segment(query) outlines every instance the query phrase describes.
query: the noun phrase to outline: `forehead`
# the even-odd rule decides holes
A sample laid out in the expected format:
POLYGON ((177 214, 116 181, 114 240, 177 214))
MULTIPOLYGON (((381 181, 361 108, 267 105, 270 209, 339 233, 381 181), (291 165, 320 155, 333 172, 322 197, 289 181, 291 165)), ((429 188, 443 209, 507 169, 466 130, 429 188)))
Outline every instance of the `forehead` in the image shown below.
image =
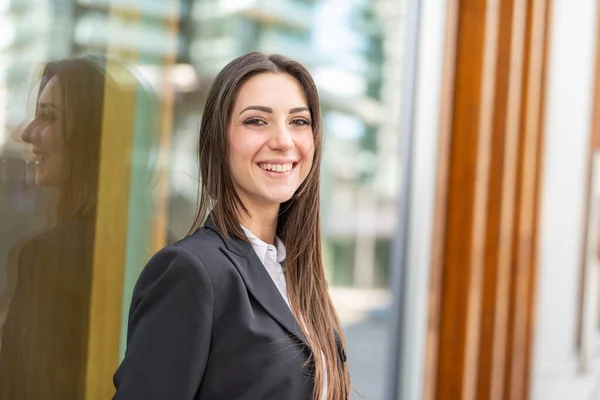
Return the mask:
POLYGON ((252 77, 241 86, 237 96, 235 108, 241 108, 250 105, 259 105, 268 106, 274 108, 284 108, 286 109, 303 106, 307 106, 307 102, 306 97, 297 79, 286 73, 263 73, 252 77))
POLYGON ((61 91, 59 83, 57 77, 52 77, 48 82, 43 89, 38 99, 38 103, 52 103, 59 107, 62 100, 61 91))

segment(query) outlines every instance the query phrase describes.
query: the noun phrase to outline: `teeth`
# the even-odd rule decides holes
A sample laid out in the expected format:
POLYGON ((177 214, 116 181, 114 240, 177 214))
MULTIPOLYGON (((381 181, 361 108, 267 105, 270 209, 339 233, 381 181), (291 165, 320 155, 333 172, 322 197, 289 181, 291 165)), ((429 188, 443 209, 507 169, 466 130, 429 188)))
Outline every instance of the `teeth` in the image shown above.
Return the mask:
POLYGON ((282 164, 281 164, 260 163, 259 166, 261 169, 269 171, 282 173, 290 171, 292 168, 292 163, 282 164))

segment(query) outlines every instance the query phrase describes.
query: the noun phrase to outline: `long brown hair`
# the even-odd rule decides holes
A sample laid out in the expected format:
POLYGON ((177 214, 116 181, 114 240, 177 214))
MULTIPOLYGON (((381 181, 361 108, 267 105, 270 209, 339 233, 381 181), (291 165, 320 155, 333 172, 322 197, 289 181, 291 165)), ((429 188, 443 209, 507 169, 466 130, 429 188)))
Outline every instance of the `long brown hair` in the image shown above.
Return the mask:
POLYGON ((208 94, 202 118, 199 139, 199 165, 201 181, 198 207, 191 232, 198 228, 210 213, 218 230, 227 237, 231 236, 248 241, 240 226, 240 212, 248 213, 236 192, 229 168, 228 157, 228 131, 230 118, 240 87, 253 76, 264 73, 285 73, 295 78, 301 85, 311 114, 315 149, 311 169, 307 177, 291 199, 281 205, 277 226, 277 234, 286 245, 285 267, 289 301, 293 312, 302 321, 301 326, 312 351, 311 361, 315 364, 315 388, 313 398, 319 399, 324 385, 325 369, 320 353, 324 355, 327 370, 328 400, 346 400, 349 396, 349 376, 346 365, 340 358, 334 335, 335 330, 339 333, 343 346, 344 340, 340 323, 328 293, 322 258, 320 223, 320 198, 319 181, 323 139, 321 115, 318 92, 310 74, 301 64, 280 55, 268 55, 258 52, 251 52, 232 61, 218 74, 208 94))
POLYGON ((97 188, 104 95, 104 74, 90 61, 82 57, 49 62, 44 67, 38 94, 38 97, 52 78, 56 78, 61 92, 63 105, 61 133, 64 143, 64 158, 61 167, 61 184, 54 202, 53 218, 55 223, 62 223, 72 220, 94 219, 97 188), (72 129, 67 129, 68 124, 72 129))
POLYGON ((153 184, 155 161, 153 149, 157 138, 159 123, 155 112, 158 101, 151 87, 133 67, 122 61, 92 54, 45 63, 39 72, 41 76, 37 92, 38 98, 50 80, 55 78, 60 89, 63 104, 61 134, 64 144, 64 157, 60 172, 60 184, 52 201, 51 222, 56 225, 71 221, 94 222, 100 171, 100 151, 104 124, 110 123, 110 129, 118 131, 120 135, 137 136, 135 142, 135 165, 127 148, 111 148, 113 163, 122 163, 124 179, 129 179, 131 173, 135 173, 138 180, 137 190, 142 192, 143 204, 136 204, 138 217, 149 215, 152 207, 149 194, 153 184), (137 113, 144 112, 142 119, 137 113))

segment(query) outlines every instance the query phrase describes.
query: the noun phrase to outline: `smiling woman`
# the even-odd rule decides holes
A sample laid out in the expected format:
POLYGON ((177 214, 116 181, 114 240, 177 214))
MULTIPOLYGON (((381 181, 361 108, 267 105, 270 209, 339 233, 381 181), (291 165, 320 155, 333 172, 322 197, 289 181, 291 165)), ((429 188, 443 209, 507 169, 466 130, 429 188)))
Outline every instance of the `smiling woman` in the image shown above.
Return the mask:
POLYGON ((36 117, 23 132, 22 137, 23 141, 32 145, 32 151, 36 168, 34 183, 41 186, 56 186, 60 184, 60 178, 61 160, 64 155, 64 138, 62 130, 64 129, 63 108, 63 96, 57 77, 52 77, 45 85, 41 91, 38 101, 36 117))
MULTIPOLYGON (((67 220, 90 219, 95 205, 98 176, 99 154, 103 116, 105 112, 115 112, 104 105, 104 95, 106 78, 101 61, 90 57, 72 59, 48 63, 43 71, 34 118, 24 130, 21 136, 22 140, 31 146, 32 157, 29 161, 35 163, 35 176, 32 180, 36 185, 55 188, 58 192, 56 221, 61 224, 67 220)), ((120 106, 114 105, 113 109, 120 106)))
MULTIPOLYGON (((290 199, 296 190, 306 178, 312 166, 314 150, 311 116, 305 97, 298 81, 290 75, 278 73, 265 73, 253 77, 241 86, 233 111, 228 140, 230 145, 230 167, 237 194, 246 208, 254 215, 259 210, 276 215, 280 204, 290 199)), ((241 221, 246 226, 250 222, 241 221)), ((261 239, 268 241, 268 236, 261 239)))
POLYGON ((307 70, 300 64, 284 57, 253 52, 233 60, 217 76, 208 95, 199 136, 199 156, 201 181, 200 200, 195 222, 188 237, 163 249, 149 261, 137 282, 130 308, 127 350, 123 361, 115 375, 116 399, 278 399, 301 400, 311 399, 344 400, 349 397, 349 380, 342 330, 328 293, 321 254, 319 176, 322 148, 321 116, 317 89, 307 70))

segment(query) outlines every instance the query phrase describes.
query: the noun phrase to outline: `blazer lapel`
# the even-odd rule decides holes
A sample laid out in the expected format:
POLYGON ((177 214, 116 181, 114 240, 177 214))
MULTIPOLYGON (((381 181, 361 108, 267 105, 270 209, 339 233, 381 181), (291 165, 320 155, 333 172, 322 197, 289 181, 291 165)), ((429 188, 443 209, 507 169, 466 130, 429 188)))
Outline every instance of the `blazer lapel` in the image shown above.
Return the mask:
POLYGON ((291 311, 266 269, 252 248, 251 245, 237 238, 227 239, 223 238, 216 229, 209 217, 205 223, 205 227, 209 228, 221 236, 225 244, 226 248, 221 249, 234 265, 240 274, 249 292, 257 301, 278 323, 299 340, 310 350, 310 347, 294 315, 291 311))

